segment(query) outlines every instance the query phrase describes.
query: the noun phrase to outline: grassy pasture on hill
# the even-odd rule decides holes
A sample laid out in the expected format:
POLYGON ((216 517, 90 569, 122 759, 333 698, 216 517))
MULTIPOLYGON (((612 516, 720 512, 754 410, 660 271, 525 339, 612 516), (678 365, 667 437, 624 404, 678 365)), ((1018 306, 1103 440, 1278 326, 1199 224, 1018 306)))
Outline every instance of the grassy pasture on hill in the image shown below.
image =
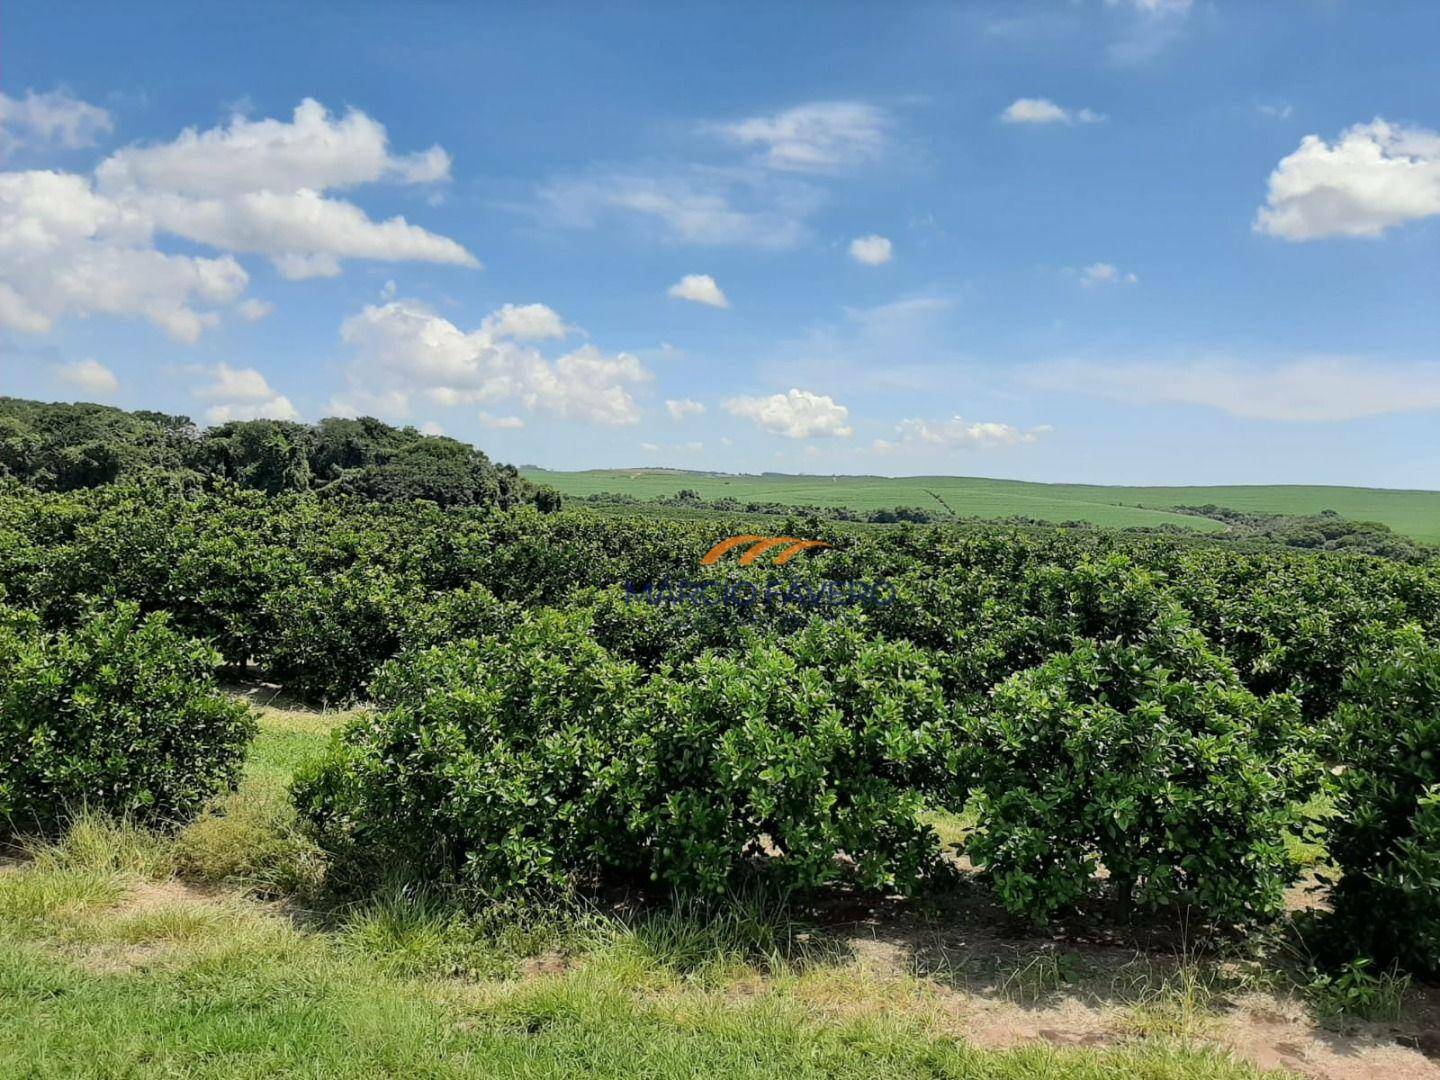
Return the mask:
POLYGON ((691 489, 707 499, 722 498, 842 507, 862 511, 905 505, 952 512, 961 517, 992 518, 1024 516, 1051 521, 1084 521, 1107 527, 1174 525, 1203 532, 1221 531, 1222 525, 1194 515, 1173 512, 1173 507, 1211 504, 1253 513, 1308 515, 1331 509, 1348 519, 1380 522, 1405 535, 1428 542, 1440 541, 1440 492, 1292 485, 1189 487, 1116 487, 1042 483, 950 476, 910 477, 792 475, 784 474, 745 475, 665 469, 618 469, 569 472, 523 468, 522 476, 576 497, 610 492, 643 500, 691 489))
POLYGON ((1074 492, 1081 498, 1110 497, 1151 507, 1195 506, 1211 504, 1251 513, 1308 515, 1331 509, 1346 519, 1381 522, 1403 535, 1427 542, 1440 542, 1440 492, 1328 486, 1272 485, 1199 487, 1107 487, 1052 485, 1057 491, 1074 492))

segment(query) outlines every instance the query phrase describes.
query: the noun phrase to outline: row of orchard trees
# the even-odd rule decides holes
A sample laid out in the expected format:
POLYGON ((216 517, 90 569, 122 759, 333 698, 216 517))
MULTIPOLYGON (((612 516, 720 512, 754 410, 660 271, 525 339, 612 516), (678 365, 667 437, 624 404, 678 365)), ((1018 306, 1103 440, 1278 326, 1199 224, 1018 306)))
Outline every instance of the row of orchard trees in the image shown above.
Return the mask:
POLYGON ((214 663, 251 664, 316 700, 366 699, 374 703, 295 784, 296 805, 351 882, 396 869, 487 895, 625 880, 717 893, 758 875, 801 890, 840 882, 910 893, 938 886, 948 871, 922 807, 975 811, 979 825, 965 849, 1011 912, 1044 920, 1109 897, 1133 911, 1184 911, 1222 927, 1247 928, 1273 920, 1294 873, 1283 846, 1301 803, 1323 787, 1342 803, 1327 843, 1342 872, 1329 930, 1347 948, 1430 972, 1440 965, 1440 568, 1365 557, 1234 551, 1199 542, 1060 530, 920 529, 821 535, 833 548, 779 567, 698 566, 700 556, 735 524, 471 510, 223 490, 188 496, 123 485, 66 495, 15 490, 0 498, 0 583, 8 610, 0 643, 0 816, 44 825, 81 797, 166 819, 185 815, 230 778, 251 726, 211 682, 214 663), (880 607, 642 603, 624 588, 651 581, 743 578, 755 582, 885 581, 896 600, 880 607))

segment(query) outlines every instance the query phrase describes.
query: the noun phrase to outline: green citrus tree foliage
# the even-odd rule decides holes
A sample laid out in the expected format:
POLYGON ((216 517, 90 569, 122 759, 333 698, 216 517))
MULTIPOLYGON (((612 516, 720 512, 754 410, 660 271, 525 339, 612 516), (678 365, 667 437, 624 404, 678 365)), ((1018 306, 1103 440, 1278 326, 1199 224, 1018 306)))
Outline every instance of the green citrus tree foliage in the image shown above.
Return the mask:
POLYGON ((938 673, 915 646, 869 641, 855 629, 819 623, 794 640, 756 639, 736 657, 708 656, 647 680, 636 664, 618 659, 592 640, 590 618, 543 611, 507 635, 406 654, 383 669, 374 688, 383 710, 348 727, 327 759, 297 782, 296 800, 323 841, 335 851, 493 895, 516 889, 568 886, 600 877, 647 880, 692 890, 717 893, 757 875, 787 887, 813 888, 845 877, 867 887, 913 890, 934 868, 939 842, 917 819, 923 794, 945 776, 953 757, 938 673))
POLYGON ((1380 963, 1398 962, 1411 970, 1432 975, 1440 971, 1440 648, 1416 626, 1397 631, 1381 654, 1360 666, 1347 681, 1337 717, 1340 761, 1340 807, 1328 846, 1341 875, 1332 893, 1331 927, 1342 950, 1362 949, 1380 963))
POLYGON ((1188 910, 1209 923, 1234 925, 1261 922, 1277 913, 1291 875, 1283 844, 1284 831, 1294 823, 1296 805, 1319 781, 1297 702, 1285 694, 1259 699, 1243 687, 1232 669, 1176 611, 1136 642, 1085 642, 1003 682, 969 724, 981 822, 966 851, 992 878, 1002 903, 1012 912, 1042 921, 1109 890, 1127 907, 1188 910))
POLYGON ((10 614, 0 618, 0 828, 52 827, 76 810, 88 808, 164 823, 191 817, 212 796, 233 782, 255 725, 246 705, 218 691, 212 675, 218 658, 211 648, 177 634, 163 613, 142 617, 132 604, 88 614, 73 630, 47 634, 32 619, 10 614))

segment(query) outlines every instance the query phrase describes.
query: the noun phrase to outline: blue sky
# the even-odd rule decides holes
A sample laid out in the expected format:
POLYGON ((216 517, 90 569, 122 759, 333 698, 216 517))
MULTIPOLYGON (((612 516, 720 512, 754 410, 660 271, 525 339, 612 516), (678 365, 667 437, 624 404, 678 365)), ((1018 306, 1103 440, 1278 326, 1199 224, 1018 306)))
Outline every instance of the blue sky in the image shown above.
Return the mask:
POLYGON ((1309 482, 1440 488, 1440 6, 1424 3, 1061 0, 1031 4, 447 5, 310 4, 70 5, 9 0, 0 22, 0 392, 182 412, 201 420, 367 413, 472 440, 501 460, 563 468, 660 465, 740 471, 939 473, 1110 483, 1309 482))

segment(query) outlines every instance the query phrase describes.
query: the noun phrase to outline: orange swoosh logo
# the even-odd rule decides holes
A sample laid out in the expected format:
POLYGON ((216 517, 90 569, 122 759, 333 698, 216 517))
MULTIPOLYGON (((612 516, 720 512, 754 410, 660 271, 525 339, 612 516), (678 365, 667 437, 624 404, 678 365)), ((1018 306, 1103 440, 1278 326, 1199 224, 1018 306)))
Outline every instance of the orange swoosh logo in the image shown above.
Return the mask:
POLYGON ((826 542, 785 536, 769 537, 752 534, 743 534, 729 537, 715 544, 701 559, 702 565, 713 565, 731 550, 746 545, 751 545, 739 558, 740 565, 751 565, 764 553, 783 545, 784 549, 777 554, 774 561, 776 565, 784 564, 804 550, 832 547, 826 542))

